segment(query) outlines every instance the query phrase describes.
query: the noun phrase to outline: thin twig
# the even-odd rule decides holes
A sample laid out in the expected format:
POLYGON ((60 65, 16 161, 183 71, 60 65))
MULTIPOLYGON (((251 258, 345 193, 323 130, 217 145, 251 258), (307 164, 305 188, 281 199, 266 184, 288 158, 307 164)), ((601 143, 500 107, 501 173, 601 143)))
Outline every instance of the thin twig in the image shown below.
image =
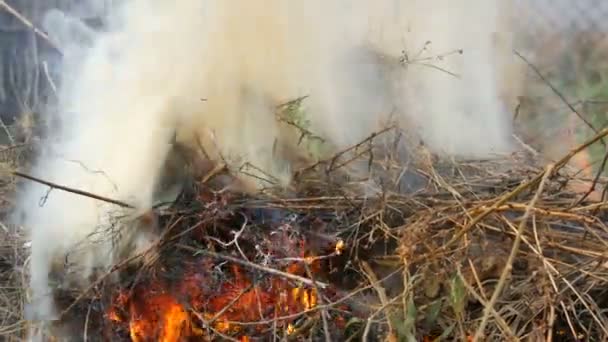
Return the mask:
POLYGON ((33 30, 36 35, 40 37, 50 45, 54 49, 62 55, 64 55, 62 51, 59 47, 48 35, 38 28, 29 20, 8 4, 4 0, 0 0, 0 7, 17 19, 26 27, 33 30))
POLYGON ((26 179, 48 186, 52 189, 57 189, 71 193, 109 203, 114 204, 121 207, 126 208, 134 209, 134 206, 125 202, 113 199, 98 195, 85 191, 71 188, 47 181, 16 171, 12 171, 13 175, 26 179))
POLYGON ((89 322, 92 306, 93 305, 89 304, 87 310, 87 314, 86 312, 84 327, 83 336, 83 340, 86 342, 88 341, 88 336, 89 322))
MULTIPOLYGON (((599 131, 568 101, 565 97, 542 73, 538 68, 520 53, 514 49, 514 53, 528 65, 534 72, 560 99, 564 104, 584 122, 595 134, 599 134, 599 131)), ((604 147, 607 147, 605 142, 602 138, 601 142, 604 147)))
POLYGON ((570 206, 570 209, 575 207, 576 206, 577 206, 590 196, 595 190, 600 177, 604 173, 608 160, 608 150, 607 148, 605 152, 599 168, 596 173, 591 185, 587 191, 574 203, 570 206))
POLYGON ((296 179, 300 176, 305 172, 312 170, 319 166, 323 164, 330 163, 330 169, 336 169, 332 167, 339 158, 349 152, 355 150, 355 151, 360 147, 371 142, 377 137, 395 128, 394 126, 389 126, 377 132, 373 133, 363 140, 355 145, 349 147, 337 153, 333 156, 329 158, 321 160, 303 168, 295 172, 294 179, 296 179))
POLYGON ((44 73, 47 80, 53 92, 53 94, 57 95, 58 93, 58 89, 55 83, 50 74, 48 64, 46 61, 43 61, 42 64, 44 73))

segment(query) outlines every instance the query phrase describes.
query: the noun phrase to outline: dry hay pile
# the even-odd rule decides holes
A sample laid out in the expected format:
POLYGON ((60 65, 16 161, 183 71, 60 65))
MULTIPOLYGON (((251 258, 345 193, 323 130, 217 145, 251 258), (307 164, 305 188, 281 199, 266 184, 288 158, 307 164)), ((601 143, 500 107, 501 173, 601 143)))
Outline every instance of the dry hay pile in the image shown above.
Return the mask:
POLYGON ((21 270, 22 265, 24 265, 26 254, 24 246, 25 241, 19 236, 11 232, 7 229, 0 228, 0 331, 0 335, 7 341, 18 340, 17 338, 22 335, 23 329, 25 325, 22 319, 23 307, 25 296, 24 284, 27 284, 24 274, 21 270))
MULTIPOLYGON (((206 183, 224 169, 193 183, 176 202, 157 211, 164 230, 158 251, 142 255, 144 266, 132 269, 117 264, 118 284, 104 277, 85 293, 74 293, 65 288, 56 294, 64 309, 64 329, 89 340, 178 341, 222 340, 263 341, 275 336, 289 340, 381 340, 396 341, 469 340, 479 336, 484 340, 605 340, 608 336, 606 283, 608 270, 604 258, 608 236, 604 203, 592 203, 568 189, 572 178, 564 166, 575 151, 546 169, 533 163, 531 156, 521 153, 495 160, 460 162, 422 158, 407 170, 388 155, 374 156, 373 136, 351 149, 299 172, 294 187, 280 193, 271 191, 252 197, 218 191, 206 183), (363 181, 348 180, 341 171, 359 157, 375 171, 384 170, 384 189, 377 197, 355 195, 363 181), (394 191, 403 178, 414 191, 394 191)), ((0 312, 3 335, 19 336, 20 291, 2 283, 0 298, 4 309, 0 312)), ((23 256, 0 262, 5 270, 9 263, 23 264, 23 256)), ((579 149, 596 142, 608 133, 607 129, 579 149)), ((15 249, 4 249, 5 255, 15 256, 15 249)))
MULTIPOLYGON (((23 270, 27 262, 27 245, 21 234, 17 233, 14 228, 0 221, 0 336, 7 341, 19 340, 25 326, 23 319, 23 306, 25 298, 25 286, 27 282, 26 274, 23 270)), ((16 187, 16 178, 11 176, 10 172, 14 170, 20 165, 24 164, 26 145, 20 144, 0 148, 0 215, 5 218, 13 206, 13 200, 16 187)))

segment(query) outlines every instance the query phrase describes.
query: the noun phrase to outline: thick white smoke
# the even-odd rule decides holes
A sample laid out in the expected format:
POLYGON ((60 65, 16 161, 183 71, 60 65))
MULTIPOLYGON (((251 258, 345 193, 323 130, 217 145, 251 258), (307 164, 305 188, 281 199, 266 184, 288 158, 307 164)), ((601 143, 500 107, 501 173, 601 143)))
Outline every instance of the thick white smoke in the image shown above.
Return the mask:
MULTIPOLYGON (((46 30, 59 41, 66 52, 60 96, 62 129, 51 134, 52 139, 32 173, 46 180, 130 203, 137 209, 117 212, 133 216, 152 207, 157 184, 176 132, 178 141, 199 150, 198 139, 212 158, 240 157, 288 183, 290 152, 278 157, 272 153, 276 140, 292 148, 297 137, 275 121, 275 105, 307 94, 306 111, 312 130, 339 148, 354 143, 380 128, 381 122, 393 114, 410 133, 419 135, 433 150, 451 155, 477 157, 510 150, 508 108, 501 99, 504 92, 504 71, 510 62, 510 49, 497 49, 496 41, 510 28, 500 16, 505 14, 506 2, 495 0, 401 0, 367 1, 363 0, 307 1, 262 0, 198 1, 127 0, 111 19, 107 32, 93 32, 58 12, 49 13, 46 30)), ((78 267, 77 278, 83 282, 95 267, 106 268, 116 261, 112 241, 80 244, 97 229, 107 229, 117 211, 115 206, 30 183, 19 201, 21 222, 30 232, 32 241, 31 282, 34 297, 41 301, 35 306, 38 317, 52 314, 53 302, 47 297, 50 262, 62 261, 77 245, 79 254, 69 260, 78 267)), ((119 239, 119 247, 131 242, 127 235, 119 239)), ((145 236, 141 248, 151 241, 145 236)))

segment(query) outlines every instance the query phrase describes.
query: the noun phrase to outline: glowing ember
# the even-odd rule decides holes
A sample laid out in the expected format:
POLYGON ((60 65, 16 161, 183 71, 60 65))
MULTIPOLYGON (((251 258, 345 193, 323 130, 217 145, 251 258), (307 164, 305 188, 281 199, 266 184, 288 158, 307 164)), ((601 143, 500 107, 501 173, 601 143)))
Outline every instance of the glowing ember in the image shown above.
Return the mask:
POLYGON ((344 241, 340 239, 336 244, 335 247, 335 251, 336 255, 341 255, 346 246, 345 245, 344 241))

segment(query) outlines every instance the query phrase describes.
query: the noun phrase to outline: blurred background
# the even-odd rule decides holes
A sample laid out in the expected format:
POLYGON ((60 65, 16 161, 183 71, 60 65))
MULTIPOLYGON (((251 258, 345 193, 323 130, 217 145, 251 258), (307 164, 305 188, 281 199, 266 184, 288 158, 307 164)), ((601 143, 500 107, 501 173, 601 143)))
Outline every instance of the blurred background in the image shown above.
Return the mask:
MULTIPOLYGON (((551 158, 557 158, 593 134, 607 125, 608 95, 608 2, 600 0, 513 0, 516 8, 516 26, 515 37, 517 49, 536 69, 528 67, 525 85, 521 92, 519 112, 516 119, 517 127, 525 140, 551 158)), ((605 154, 602 145, 598 144, 577 159, 581 167, 588 166, 587 173, 592 169, 598 170, 605 154)))

